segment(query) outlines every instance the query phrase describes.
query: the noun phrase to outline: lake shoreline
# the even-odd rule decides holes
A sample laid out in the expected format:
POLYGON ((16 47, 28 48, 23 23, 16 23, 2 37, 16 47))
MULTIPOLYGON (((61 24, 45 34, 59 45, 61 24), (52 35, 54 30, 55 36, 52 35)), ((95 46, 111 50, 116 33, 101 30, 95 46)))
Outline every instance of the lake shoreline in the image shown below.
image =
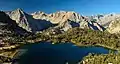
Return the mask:
MULTIPOLYGON (((76 43, 71 42, 71 45, 72 44, 79 47, 90 47, 88 46, 92 47, 90 46, 101 47, 106 48, 111 50, 115 50, 119 51, 119 49, 114 48, 107 46, 99 44, 97 45, 98 44, 94 45, 87 45, 76 43)), ((18 50, 21 46, 22 46, 35 44, 37 43, 38 44, 43 42, 53 44, 51 45, 57 44, 61 44, 61 43, 53 43, 46 41, 39 41, 35 43, 30 43, 28 42, 27 44, 23 44, 20 46, 19 47, 19 48, 15 50, 18 50)), ((18 53, 16 52, 14 53, 13 54, 16 55, 15 53, 18 53)), ((13 56, 14 57, 13 55, 12 55, 9 57, 13 56)), ((66 42, 69 43, 70 43, 70 42, 66 42)), ((62 43, 62 45, 63 44, 65 43, 62 43)), ((13 58, 11 58, 11 59, 12 59, 13 58)))
MULTIPOLYGON (((84 45, 86 44, 76 43, 71 41, 66 43, 70 43, 70 42, 75 45, 79 47, 80 46, 87 46, 85 47, 90 46, 103 47, 108 49, 120 51, 120 49, 118 48, 111 47, 103 44, 93 44, 95 45, 91 44, 88 44, 84 45)), ((56 44, 62 44, 60 42, 56 42, 54 43, 51 41, 38 41, 34 40, 36 41, 33 40, 32 42, 28 42, 27 44, 34 44, 42 42, 50 43, 53 44, 53 45, 56 44), (35 42, 37 43, 34 43, 35 42), (52 42, 53 43, 51 43, 51 42, 52 42)), ((61 42, 64 43, 66 42, 61 42)), ((26 45, 26 44, 25 43, 25 45, 26 45)))
MULTIPOLYGON (((40 51, 41 49, 39 49, 40 47, 43 46, 43 48, 45 47, 47 47, 47 48, 45 48, 46 51, 48 51, 46 49, 50 49, 51 50, 51 48, 49 48, 49 45, 50 45, 50 47, 53 46, 57 47, 55 49, 59 48, 59 46, 61 46, 62 45, 63 47, 62 47, 63 49, 69 49, 69 48, 67 48, 67 46, 66 45, 68 45, 71 46, 72 48, 78 48, 79 49, 80 48, 80 50, 83 48, 84 49, 85 48, 85 49, 88 49, 88 50, 92 48, 102 48, 102 49, 105 49, 109 51, 109 49, 106 48, 103 48, 103 47, 94 47, 94 46, 89 46, 89 47, 86 46, 84 47, 84 46, 77 46, 75 44, 72 43, 61 43, 61 44, 58 43, 58 44, 52 44, 50 42, 40 42, 40 43, 33 43, 33 44, 28 44, 27 47, 31 47, 31 46, 34 46, 32 47, 33 48, 35 47, 36 49, 39 49, 38 51, 40 51), (43 44, 41 45, 41 44, 43 44), (46 45, 47 44, 47 45, 46 45), (40 46, 39 45, 40 45, 40 46), (44 46, 45 45, 45 46, 44 46)), ((78 56, 79 57, 79 54, 81 54, 82 52, 79 52, 79 53, 78 52, 76 56, 78 56)), ((30 48, 30 52, 31 50, 35 50, 30 48)), ((75 54, 74 53, 71 53, 74 56, 75 54)), ((78 49, 72 50, 74 51, 78 49)), ((24 48, 24 45, 22 49, 24 48)), ((25 49, 26 49, 26 46, 25 46, 25 49)), ((71 48, 70 51, 72 51, 71 48)), ((56 51, 59 51, 59 50, 56 50, 56 51)), ((84 51, 87 51, 87 50, 84 50, 84 51)), ((96 49, 93 49, 96 50, 96 49)), ((85 54, 86 55, 86 53, 85 54)), ((53 47, 54 48, 54 47, 53 47)), ((44 49, 43 49, 44 50, 44 49)), ((37 50, 36 50, 37 51, 37 50)), ((98 51, 98 50, 97 50, 98 51)), ((29 52, 28 52, 29 53, 29 52)), ((35 55, 36 56, 36 55, 35 55)), ((33 56, 34 57, 34 56, 33 56)), ((74 57, 73 57, 74 58, 74 57)), ((80 59, 79 60, 80 60, 80 59)))

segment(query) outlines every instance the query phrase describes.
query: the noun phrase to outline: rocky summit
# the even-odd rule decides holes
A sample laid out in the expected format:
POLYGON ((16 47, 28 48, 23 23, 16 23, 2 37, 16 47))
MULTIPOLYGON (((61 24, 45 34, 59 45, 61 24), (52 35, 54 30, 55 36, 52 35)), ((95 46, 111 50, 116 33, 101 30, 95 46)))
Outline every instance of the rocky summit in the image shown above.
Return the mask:
POLYGON ((108 32, 113 33, 120 33, 120 18, 116 18, 115 20, 111 21, 111 22, 108 27, 107 30, 108 32))
POLYGON ((91 19, 85 16, 83 16, 79 14, 72 11, 59 11, 59 12, 48 14, 43 13, 45 12, 37 12, 30 14, 34 16, 32 17, 36 19, 41 19, 49 21, 53 24, 59 24, 56 26, 62 29, 62 30, 66 31, 70 28, 76 27, 87 28, 91 28, 91 29, 103 31, 104 30, 96 21, 95 23, 91 22, 91 19))
POLYGON ((5 12, 0 11, 0 34, 4 35, 2 34, 9 34, 7 33, 11 34, 12 33, 24 35, 26 33, 27 35, 28 32, 17 25, 17 23, 13 20, 9 18, 9 16, 4 13, 5 12))
POLYGON ((120 17, 120 15, 118 14, 110 14, 104 15, 88 16, 84 16, 79 14, 72 11, 61 11, 53 13, 48 14, 40 11, 29 14, 23 11, 23 10, 19 8, 17 9, 12 11, 6 12, 5 12, 10 18, 10 19, 14 20, 14 21, 17 25, 23 29, 27 30, 26 31, 34 33, 45 30, 52 27, 53 29, 56 28, 63 31, 67 31, 68 29, 76 27, 85 28, 89 29, 102 31, 106 30, 111 33, 119 33, 119 30, 116 28, 119 28, 119 20, 118 20, 120 17))
POLYGON ((48 21, 40 19, 35 19, 32 17, 33 16, 26 13, 21 9, 20 10, 19 8, 15 10, 7 13, 12 20, 16 21, 16 22, 18 25, 19 26, 28 31, 29 32, 35 32, 43 30, 53 25, 52 24, 50 21, 48 21))

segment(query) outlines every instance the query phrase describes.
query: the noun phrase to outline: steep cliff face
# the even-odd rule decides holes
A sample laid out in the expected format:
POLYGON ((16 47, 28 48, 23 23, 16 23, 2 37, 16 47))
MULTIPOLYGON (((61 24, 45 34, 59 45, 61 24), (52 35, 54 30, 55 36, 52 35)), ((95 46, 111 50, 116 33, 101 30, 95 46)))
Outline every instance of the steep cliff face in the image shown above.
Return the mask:
POLYGON ((101 26, 101 25, 96 22, 88 22, 88 27, 94 30, 98 30, 103 31, 105 30, 105 28, 101 26))
POLYGON ((109 25, 107 29, 108 32, 113 33, 120 33, 120 18, 113 20, 109 25))
POLYGON ((28 31, 29 32, 34 32, 34 33, 38 31, 44 30, 51 27, 59 28, 61 30, 66 31, 71 28, 77 27, 84 28, 90 28, 90 29, 103 31, 104 30, 102 26, 96 22, 93 23, 91 19, 92 18, 86 17, 88 16, 83 16, 79 14, 72 11, 66 11, 68 12, 64 11, 60 11, 55 13, 47 14, 43 12, 35 12, 30 15, 26 13, 22 10, 20 9, 15 10, 10 12, 7 12, 7 13, 10 17, 12 20, 16 21, 16 22, 18 25, 19 26, 28 31), (53 25, 57 25, 55 26, 53 25))
POLYGON ((96 19, 96 23, 97 21, 102 27, 106 28, 107 31, 111 33, 120 33, 119 30, 120 32, 120 26, 119 28, 120 22, 119 23, 120 19, 120 14, 115 14, 114 12, 114 14, 100 15, 99 15, 92 18, 96 19))
POLYGON ((37 11, 39 12, 35 12, 31 14, 35 20, 36 19, 47 20, 48 22, 49 19, 48 14, 44 13, 45 12, 37 11))
POLYGON ((82 18, 84 17, 74 12, 67 11, 69 12, 63 11, 59 11, 61 12, 57 12, 55 13, 49 14, 49 19, 51 22, 56 24, 67 21, 68 20, 76 22, 79 22, 85 20, 82 18))
MULTIPOLYGON (((39 31, 38 32, 42 30, 44 30, 51 27, 54 29, 55 28, 59 29, 63 31, 67 31, 68 29, 76 27, 85 28, 96 30, 104 31, 105 29, 107 30, 111 33, 119 33, 119 22, 120 14, 109 14, 105 15, 89 16, 83 16, 79 14, 72 11, 60 11, 55 13, 47 14, 43 12, 37 12, 30 14, 25 13, 24 11, 18 8, 19 9, 17 9, 13 11, 6 12, 7 16, 8 14, 9 16, 13 21, 14 19, 15 24, 16 22, 18 26, 28 31, 29 32, 37 33, 35 32, 39 31)), ((0 23, 1 25, 4 23, 0 23)))
POLYGON ((24 11, 23 13, 23 10, 19 8, 13 11, 9 11, 11 12, 7 13, 12 20, 16 21, 17 24, 24 29, 28 30, 26 31, 31 31, 32 30, 29 25, 28 20, 26 16, 27 15, 24 11))
POLYGON ((22 10, 21 9, 17 9, 13 11, 12 11, 8 13, 7 13, 13 21, 14 19, 18 25, 29 32, 36 32, 42 30, 43 30, 50 27, 51 25, 52 27, 52 23, 48 21, 40 19, 34 19, 33 16, 30 15, 26 13, 22 10))
POLYGON ((0 34, 10 34, 14 33, 15 34, 24 35, 28 33, 27 31, 18 26, 16 22, 13 20, 9 18, 9 16, 4 13, 5 12, 0 11, 0 34))
POLYGON ((114 14, 116 13, 112 14, 100 15, 95 16, 94 19, 96 19, 98 23, 102 25, 103 27, 107 28, 111 22, 118 18, 120 18, 120 14, 114 14))
POLYGON ((78 14, 74 12, 72 12, 60 11, 55 13, 47 14, 43 12, 38 11, 40 12, 35 12, 30 15, 34 16, 32 17, 36 19, 41 19, 48 20, 54 24, 56 24, 67 21, 68 20, 79 22, 81 19, 82 21, 82 16, 81 16, 78 14))
POLYGON ((54 24, 58 24, 57 28, 58 26, 59 28, 64 30, 65 31, 66 31, 70 28, 76 27, 85 28, 91 28, 91 29, 95 30, 95 29, 93 29, 96 25, 96 28, 99 28, 97 29, 96 30, 99 30, 100 28, 100 31, 103 31, 103 27, 102 29, 100 25, 98 25, 97 21, 95 25, 95 23, 91 25, 87 25, 90 23, 88 22, 92 23, 92 22, 88 20, 91 20, 87 18, 89 17, 87 17, 80 15, 77 13, 69 11, 68 12, 64 11, 59 11, 59 12, 48 14, 46 14, 42 12, 36 12, 32 14, 33 16, 33 18, 37 19, 41 19, 48 20, 52 23, 54 24))

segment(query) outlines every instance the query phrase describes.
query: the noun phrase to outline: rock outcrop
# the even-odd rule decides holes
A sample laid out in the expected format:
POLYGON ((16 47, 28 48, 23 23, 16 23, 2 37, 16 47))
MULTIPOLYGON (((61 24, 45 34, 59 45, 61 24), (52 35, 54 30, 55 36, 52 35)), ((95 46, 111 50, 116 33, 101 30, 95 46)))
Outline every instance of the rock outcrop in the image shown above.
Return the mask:
POLYGON ((120 23, 119 20, 120 22, 120 14, 114 14, 116 13, 112 14, 102 15, 93 16, 91 17, 97 21, 95 22, 98 22, 102 27, 106 28, 107 31, 111 33, 120 33, 120 25, 119 27, 120 23))
POLYGON ((10 17, 12 20, 16 21, 17 24, 21 27, 29 32, 35 32, 46 29, 52 26, 52 23, 48 21, 40 19, 34 19, 33 16, 26 13, 22 10, 18 8, 17 10, 12 11, 8 13, 7 13, 10 17))
POLYGON ((26 13, 22 11, 23 10, 19 8, 13 11, 11 11, 7 13, 11 19, 15 21, 18 25, 24 29, 28 30, 26 31, 31 31, 31 27, 30 29, 29 25, 27 21, 29 20, 26 18, 26 13))
POLYGON ((108 32, 113 33, 120 33, 120 18, 118 18, 112 21, 111 22, 108 27, 107 30, 108 32))
POLYGON ((63 11, 59 11, 61 12, 57 12, 55 13, 49 14, 49 19, 51 22, 56 24, 64 22, 68 20, 76 22, 79 22, 85 20, 82 18, 84 17, 74 12, 67 11, 69 12, 63 11))
MULTIPOLYGON (((47 29, 47 28, 54 27, 64 31, 66 31, 71 28, 77 27, 84 28, 91 28, 89 29, 104 31, 104 29, 101 25, 100 23, 102 22, 101 19, 103 17, 96 18, 98 17, 89 18, 91 17, 83 16, 81 15, 72 11, 60 11, 55 13, 47 14, 43 12, 39 11, 40 12, 35 12, 31 14, 28 14, 26 13, 22 10, 18 8, 19 9, 10 12, 6 12, 12 20, 16 21, 16 22, 18 25, 19 26, 28 31, 28 32, 32 32, 34 33, 47 29), (97 21, 93 22, 93 19, 97 19, 97 21)), ((104 24, 103 22, 102 26, 104 24)))
POLYGON ((90 28, 94 30, 96 29, 94 29, 94 27, 98 28, 96 30, 98 30, 100 29, 100 31, 103 31, 103 27, 102 29, 100 25, 98 25, 97 21, 95 25, 95 23, 91 25, 88 24, 93 22, 90 21, 90 18, 88 21, 88 17, 83 16, 77 13, 71 11, 65 12, 67 11, 59 11, 59 12, 48 14, 46 14, 42 12, 36 12, 32 14, 34 16, 32 17, 36 19, 40 19, 49 20, 51 23, 56 24, 58 25, 56 26, 65 31, 66 31, 70 28, 76 27, 85 28, 90 28))
POLYGON ((120 18, 120 14, 107 14, 105 15, 100 15, 94 16, 92 17, 97 20, 95 21, 97 22, 103 26, 103 27, 107 28, 111 22, 117 19, 118 18, 120 18))
POLYGON ((45 12, 37 11, 39 12, 35 12, 30 15, 32 15, 34 19, 38 19, 50 21, 49 20, 48 14, 44 13, 45 12))
POLYGON ((21 34, 22 35, 26 33, 27 35, 28 32, 17 25, 17 23, 13 20, 9 18, 9 16, 4 13, 5 12, 0 11, 0 34, 4 34, 11 33, 19 34, 20 35, 21 34))

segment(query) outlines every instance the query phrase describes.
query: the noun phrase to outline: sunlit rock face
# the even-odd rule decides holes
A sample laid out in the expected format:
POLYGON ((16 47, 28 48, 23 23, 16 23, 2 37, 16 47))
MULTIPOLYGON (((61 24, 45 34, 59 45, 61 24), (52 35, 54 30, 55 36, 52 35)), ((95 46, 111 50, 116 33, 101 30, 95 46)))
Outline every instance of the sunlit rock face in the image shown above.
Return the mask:
POLYGON ((80 22, 85 22, 83 24, 87 22, 83 20, 85 20, 86 19, 82 16, 81 16, 78 14, 74 12, 70 12, 69 10, 69 12, 61 11, 60 12, 56 12, 56 13, 49 14, 49 18, 51 18, 49 20, 54 24, 58 24, 58 28, 59 27, 65 31, 66 31, 71 28, 76 27, 81 27, 79 26, 83 27, 80 25, 80 22))
MULTIPOLYGON (((32 13, 33 14, 28 14, 23 11, 22 9, 18 8, 18 9, 11 11, 5 13, 8 15, 13 21, 14 19, 15 24, 16 22, 18 26, 26 30, 26 31, 34 33, 45 30, 52 27, 52 29, 58 29, 62 31, 66 31, 71 28, 77 27, 90 29, 95 30, 103 31, 106 30, 111 33, 119 33, 120 29, 119 28, 119 22, 120 14, 115 14, 115 13, 103 15, 89 16, 84 16, 74 12, 75 11, 59 11, 54 13, 48 14, 45 13, 40 11, 32 13)), ((0 23, 1 26, 4 23, 0 23)))
POLYGON ((43 30, 48 28, 53 24, 51 22, 44 20, 38 19, 34 19, 33 16, 26 13, 22 10, 21 9, 17 9, 13 11, 12 11, 8 13, 7 13, 13 21, 14 19, 18 25, 29 32, 35 32, 43 30))
POLYGON ((75 27, 86 28, 90 28, 94 30, 98 30, 103 31, 103 30, 100 25, 98 25, 97 21, 95 25, 95 23, 91 25, 87 25, 90 23, 88 22, 93 23, 90 21, 89 20, 91 19, 85 16, 83 16, 79 14, 72 11, 59 11, 59 12, 48 14, 43 13, 45 12, 38 12, 32 13, 33 18, 38 19, 43 19, 41 20, 45 19, 43 20, 49 20, 50 22, 54 24, 58 24, 58 26, 56 26, 65 31, 66 31, 71 28, 75 27), (97 29, 94 29, 95 26, 97 29))
POLYGON ((108 32, 113 33, 120 33, 120 18, 113 20, 109 25, 107 29, 108 32))
POLYGON ((19 34, 24 35, 28 33, 28 32, 17 25, 17 23, 13 20, 9 18, 9 16, 4 13, 5 12, 0 11, 0 34, 11 34, 15 33, 21 35, 19 34))
POLYGON ((12 20, 16 21, 17 24, 24 29, 28 30, 26 31, 31 31, 31 28, 29 27, 29 23, 27 22, 28 20, 26 16, 27 15, 24 11, 23 13, 23 10, 19 8, 15 10, 8 13, 8 14, 12 20))
POLYGON ((74 12, 68 11, 69 12, 64 11, 60 11, 55 13, 47 14, 43 12, 38 11, 40 12, 35 12, 31 14, 33 17, 33 18, 38 19, 43 19, 51 21, 53 24, 56 24, 67 21, 68 20, 78 22, 83 21, 82 15, 81 17, 79 14, 78 14, 74 12))
POLYGON ((93 30, 97 30, 104 31, 104 27, 103 27, 99 24, 96 22, 91 22, 93 23, 89 22, 88 23, 89 28, 91 28, 93 30))
POLYGON ((48 14, 44 13, 45 12, 37 11, 39 12, 35 12, 31 14, 35 20, 36 19, 47 20, 48 22, 49 19, 48 14))
POLYGON ((12 20, 16 21, 16 22, 18 25, 19 26, 28 31, 29 32, 35 32, 33 33, 44 30, 48 28, 53 27, 58 28, 63 31, 66 31, 71 28, 77 27, 84 28, 89 28, 87 29, 91 28, 90 29, 103 31, 104 30, 100 24, 96 21, 97 22, 92 22, 91 18, 87 17, 88 16, 83 16, 79 14, 72 11, 61 11, 49 14, 47 14, 43 12, 40 11, 32 13, 33 14, 28 14, 23 11, 23 10, 19 8, 15 10, 14 11, 6 12, 12 20))
POLYGON ((107 31, 111 33, 120 33, 120 25, 119 27, 120 23, 120 14, 117 14, 113 13, 115 14, 111 13, 113 14, 101 15, 96 16, 92 17, 97 20, 95 21, 100 24, 102 27, 106 28, 107 31))
POLYGON ((120 14, 110 13, 112 14, 100 15, 94 16, 94 20, 95 18, 99 24, 106 28, 108 27, 111 22, 118 18, 120 18, 120 14))
POLYGON ((61 12, 57 12, 55 13, 49 14, 50 20, 51 22, 57 24, 55 23, 59 23, 64 22, 68 20, 76 22, 79 22, 84 20, 83 17, 78 14, 74 12, 68 11, 69 12, 63 11, 59 11, 61 12))

